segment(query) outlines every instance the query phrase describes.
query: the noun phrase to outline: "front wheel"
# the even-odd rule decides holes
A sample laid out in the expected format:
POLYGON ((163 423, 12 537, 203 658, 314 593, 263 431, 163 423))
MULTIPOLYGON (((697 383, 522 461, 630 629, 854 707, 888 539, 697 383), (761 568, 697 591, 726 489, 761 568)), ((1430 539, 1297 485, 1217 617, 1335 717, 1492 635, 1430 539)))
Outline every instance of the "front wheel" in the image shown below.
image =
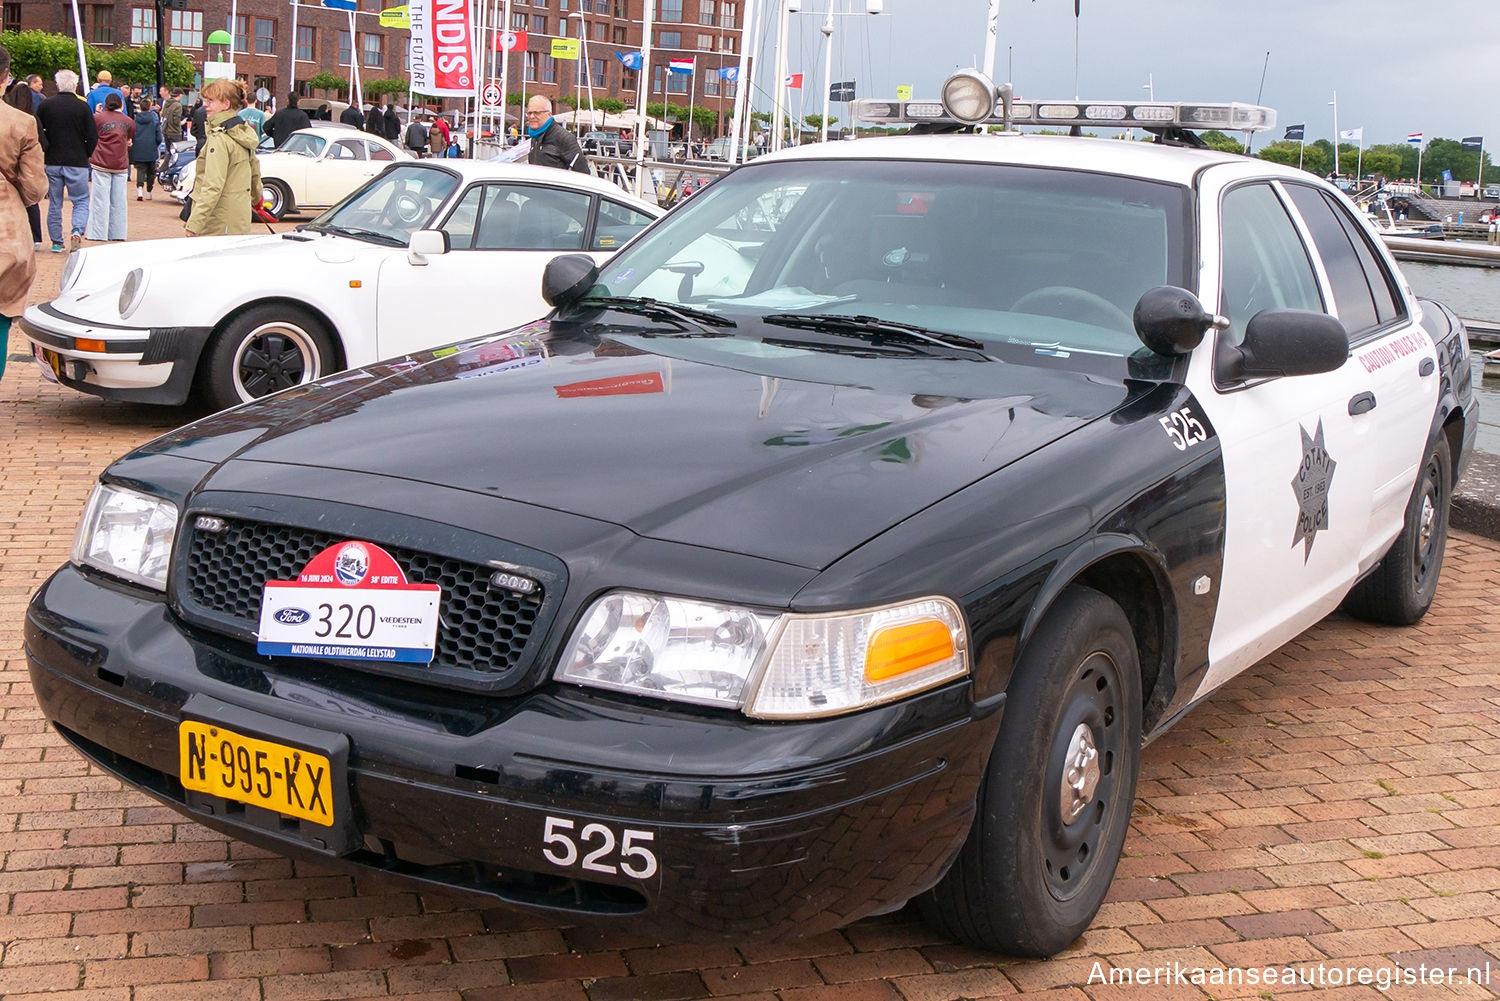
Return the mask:
POLYGON ((1357 618, 1392 625, 1412 625, 1423 617, 1434 601, 1446 545, 1451 499, 1451 453, 1445 434, 1439 432, 1423 463, 1407 509, 1402 531, 1375 569, 1355 586, 1344 602, 1344 609, 1357 618))
POLYGON ((207 361, 206 392, 210 403, 220 410, 300 384, 310 382, 337 369, 331 337, 323 323, 305 310, 289 305, 266 304, 244 312, 212 341, 207 361))
POLYGON ((265 179, 262 186, 262 203, 269 214, 279 221, 290 211, 292 204, 292 198, 290 189, 285 183, 277 179, 265 179))
POLYGON ((1077 586, 1059 597, 1028 644, 1009 687, 1003 723, 981 788, 976 817, 965 845, 944 879, 918 901, 927 920, 939 929, 968 944, 1015 955, 1050 957, 1081 936, 1104 901, 1128 832, 1138 768, 1142 704, 1138 656, 1130 624, 1118 604, 1097 591, 1077 586))

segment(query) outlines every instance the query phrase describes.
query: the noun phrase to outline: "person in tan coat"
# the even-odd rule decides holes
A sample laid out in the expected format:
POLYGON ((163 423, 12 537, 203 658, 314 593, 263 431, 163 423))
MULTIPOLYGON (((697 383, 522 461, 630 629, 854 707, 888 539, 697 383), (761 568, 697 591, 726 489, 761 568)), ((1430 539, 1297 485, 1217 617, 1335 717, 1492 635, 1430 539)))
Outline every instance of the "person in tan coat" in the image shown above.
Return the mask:
MULTIPOLYGON (((35 117, 0 101, 0 173, 6 182, 0 185, 0 375, 3 375, 11 320, 22 312, 35 272, 34 248, 26 211, 26 204, 36 204, 47 191, 48 185, 35 117)), ((0 45, 0 92, 9 84, 11 57, 9 51, 0 45)))
POLYGON ((230 79, 216 79, 205 85, 201 93, 207 113, 207 140, 197 158, 191 212, 186 221, 187 236, 249 234, 251 230, 251 198, 259 198, 263 189, 255 149, 258 139, 254 129, 239 118, 237 112, 245 105, 242 84, 230 79))

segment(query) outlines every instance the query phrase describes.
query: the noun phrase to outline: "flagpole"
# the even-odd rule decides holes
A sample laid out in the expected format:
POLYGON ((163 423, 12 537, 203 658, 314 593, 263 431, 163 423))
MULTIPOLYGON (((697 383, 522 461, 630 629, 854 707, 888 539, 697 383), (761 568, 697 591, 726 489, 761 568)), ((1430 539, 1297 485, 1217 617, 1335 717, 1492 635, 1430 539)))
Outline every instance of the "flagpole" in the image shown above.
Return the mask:
POLYGON ((785 118, 787 97, 786 90, 787 65, 786 58, 786 44, 791 0, 780 0, 780 4, 776 50, 776 87, 773 117, 774 133, 771 140, 771 151, 780 150, 784 145, 785 118))
POLYGON ((229 27, 230 43, 228 53, 228 61, 232 64, 235 58, 235 32, 237 17, 237 0, 231 0, 229 27))
POLYGON ((689 73, 689 113, 685 133, 685 141, 684 160, 691 159, 692 145, 692 131, 694 123, 693 114, 695 98, 696 54, 693 61, 694 71, 689 73))
POLYGON ((1303 169, 1303 156, 1305 145, 1305 139, 1299 141, 1299 161, 1298 166, 1299 170, 1303 169))
MULTIPOLYGON (((80 80, 86 92, 89 87, 84 44, 81 29, 81 23, 79 13, 78 0, 71 0, 73 19, 80 72, 80 80)), ((158 32, 162 31, 162 26, 158 24, 158 32)))
POLYGON ((298 28, 298 19, 299 7, 298 0, 291 0, 292 13, 291 30, 290 61, 287 89, 295 99, 297 89, 295 70, 298 28))
POLYGON ((1333 99, 1330 103, 1333 108, 1334 144, 1334 155, 1333 174, 1336 179, 1340 171, 1339 154, 1339 137, 1337 107, 1337 95, 1335 90, 1333 93, 1333 99))
MULTIPOLYGON (((825 73, 822 124, 820 132, 820 142, 828 142, 828 120, 831 110, 832 58, 832 44, 834 27, 833 10, 833 0, 828 0, 826 17, 822 30, 825 37, 825 73)), ((998 0, 991 0, 991 8, 995 10, 998 0)), ((993 48, 993 32, 989 46, 993 48)))
MULTIPOLYGON (((501 48, 500 94, 501 144, 502 150, 508 138, 508 91, 509 73, 508 64, 511 45, 507 44, 501 48)), ((504 0, 502 33, 501 38, 505 37, 504 32, 515 32, 512 23, 512 0, 504 0)), ((511 42, 518 41, 518 36, 511 36, 511 42)), ((524 81, 524 55, 522 55, 523 64, 522 75, 524 81)))
POLYGON ((735 82, 736 92, 732 113, 732 127, 730 131, 730 147, 725 161, 732 167, 738 162, 742 128, 746 135, 746 145, 748 145, 748 129, 744 126, 750 114, 750 104, 748 88, 751 78, 748 72, 753 45, 756 41, 757 29, 755 0, 746 0, 743 9, 743 19, 741 23, 741 48, 738 72, 735 82))
POLYGON ((635 133, 635 150, 636 168, 634 182, 634 195, 642 198, 645 172, 644 163, 645 157, 646 107, 650 84, 650 54, 655 0, 645 0, 644 7, 642 47, 637 86, 637 117, 635 133))

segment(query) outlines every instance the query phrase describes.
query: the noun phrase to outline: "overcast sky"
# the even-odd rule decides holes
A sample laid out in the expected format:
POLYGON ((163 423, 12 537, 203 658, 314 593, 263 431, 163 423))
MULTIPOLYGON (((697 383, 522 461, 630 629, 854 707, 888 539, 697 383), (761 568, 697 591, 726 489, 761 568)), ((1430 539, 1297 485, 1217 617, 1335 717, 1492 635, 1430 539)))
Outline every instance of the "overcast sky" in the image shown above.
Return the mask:
MULTIPOLYGON (((1363 128, 1364 145, 1405 141, 1409 132, 1424 132, 1427 139, 1483 135, 1486 150, 1500 146, 1500 0, 1099 0, 1080 0, 1077 79, 1080 96, 1098 101, 1146 98, 1148 79, 1158 100, 1257 101, 1277 110, 1277 139, 1286 125, 1305 123, 1307 141, 1333 137, 1335 91, 1339 130, 1363 128)), ((955 69, 983 61, 987 0, 885 0, 885 15, 836 17, 832 79, 857 79, 859 97, 894 97, 897 84, 912 84, 915 98, 936 98, 941 81, 955 69)), ((997 80, 1012 79, 1018 98, 1074 97, 1075 16, 1072 0, 1001 0, 996 63, 997 80)), ((789 70, 806 74, 798 115, 821 113, 824 80, 822 23, 828 0, 802 0, 806 13, 791 15, 789 70)), ((762 69, 755 74, 760 88, 771 86, 775 11, 769 11, 762 69)), ((835 11, 864 10, 864 0, 834 0, 835 11)), ((834 104, 832 114, 847 123, 848 109, 834 104)), ((770 110, 770 100, 757 95, 756 110, 770 110)), ((1255 139, 1257 148, 1270 141, 1264 134, 1255 139)))

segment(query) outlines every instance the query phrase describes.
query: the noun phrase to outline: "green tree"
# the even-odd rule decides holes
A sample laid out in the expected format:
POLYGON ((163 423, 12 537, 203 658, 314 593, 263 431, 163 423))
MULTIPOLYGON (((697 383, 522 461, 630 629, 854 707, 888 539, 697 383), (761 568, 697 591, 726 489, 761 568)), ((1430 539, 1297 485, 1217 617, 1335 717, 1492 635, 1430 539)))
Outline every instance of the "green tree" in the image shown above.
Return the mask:
POLYGON ((1325 177, 1333 170, 1333 145, 1328 139, 1319 139, 1304 146, 1303 169, 1320 177, 1325 177))
POLYGON ((598 97, 595 101, 595 107, 600 110, 608 114, 619 114, 625 111, 630 107, 624 100, 613 97, 598 97))
POLYGON ((386 95, 403 95, 407 93, 409 81, 405 78, 383 78, 363 82, 362 89, 365 99, 374 99, 386 95))
MULTIPOLYGON (((12 74, 20 79, 34 72, 50 81, 57 70, 64 69, 78 70, 78 58, 76 44, 72 37, 34 30, 0 33, 0 42, 12 55, 12 74)), ((85 57, 89 67, 94 67, 102 55, 96 47, 85 45, 85 57)))
POLYGON ((1210 148, 1220 151, 1241 154, 1245 151, 1245 146, 1220 130, 1208 130, 1201 133, 1201 138, 1210 148))
MULTIPOLYGON (((90 59, 91 72, 101 69, 108 70, 116 81, 139 83, 154 86, 156 79, 156 51, 154 45, 134 48, 119 48, 105 51, 96 59, 90 59)), ((190 87, 193 83, 197 69, 189 57, 179 50, 164 46, 163 56, 164 82, 171 87, 190 87)))
POLYGON ((1378 174, 1388 179, 1394 179, 1404 176, 1409 176, 1401 173, 1401 159, 1399 152, 1370 148, 1365 151, 1363 159, 1363 172, 1365 176, 1378 174))
POLYGON ((1294 141, 1278 140, 1256 152, 1256 157, 1271 162, 1291 166, 1297 166, 1299 162, 1300 144, 1294 141))
POLYGON ((695 128, 695 135, 700 136, 711 133, 716 129, 718 121, 718 113, 710 108, 694 105, 692 109, 692 118, 695 128))
POLYGON ((347 95, 349 88, 349 83, 346 78, 327 71, 322 71, 302 82, 302 87, 314 90, 331 90, 343 95, 347 95))
MULTIPOLYGON (((823 126, 823 116, 818 114, 811 114, 804 116, 803 121, 811 129, 815 131, 820 131, 823 126)), ((835 123, 839 120, 835 115, 828 118, 828 124, 831 130, 835 123)))

